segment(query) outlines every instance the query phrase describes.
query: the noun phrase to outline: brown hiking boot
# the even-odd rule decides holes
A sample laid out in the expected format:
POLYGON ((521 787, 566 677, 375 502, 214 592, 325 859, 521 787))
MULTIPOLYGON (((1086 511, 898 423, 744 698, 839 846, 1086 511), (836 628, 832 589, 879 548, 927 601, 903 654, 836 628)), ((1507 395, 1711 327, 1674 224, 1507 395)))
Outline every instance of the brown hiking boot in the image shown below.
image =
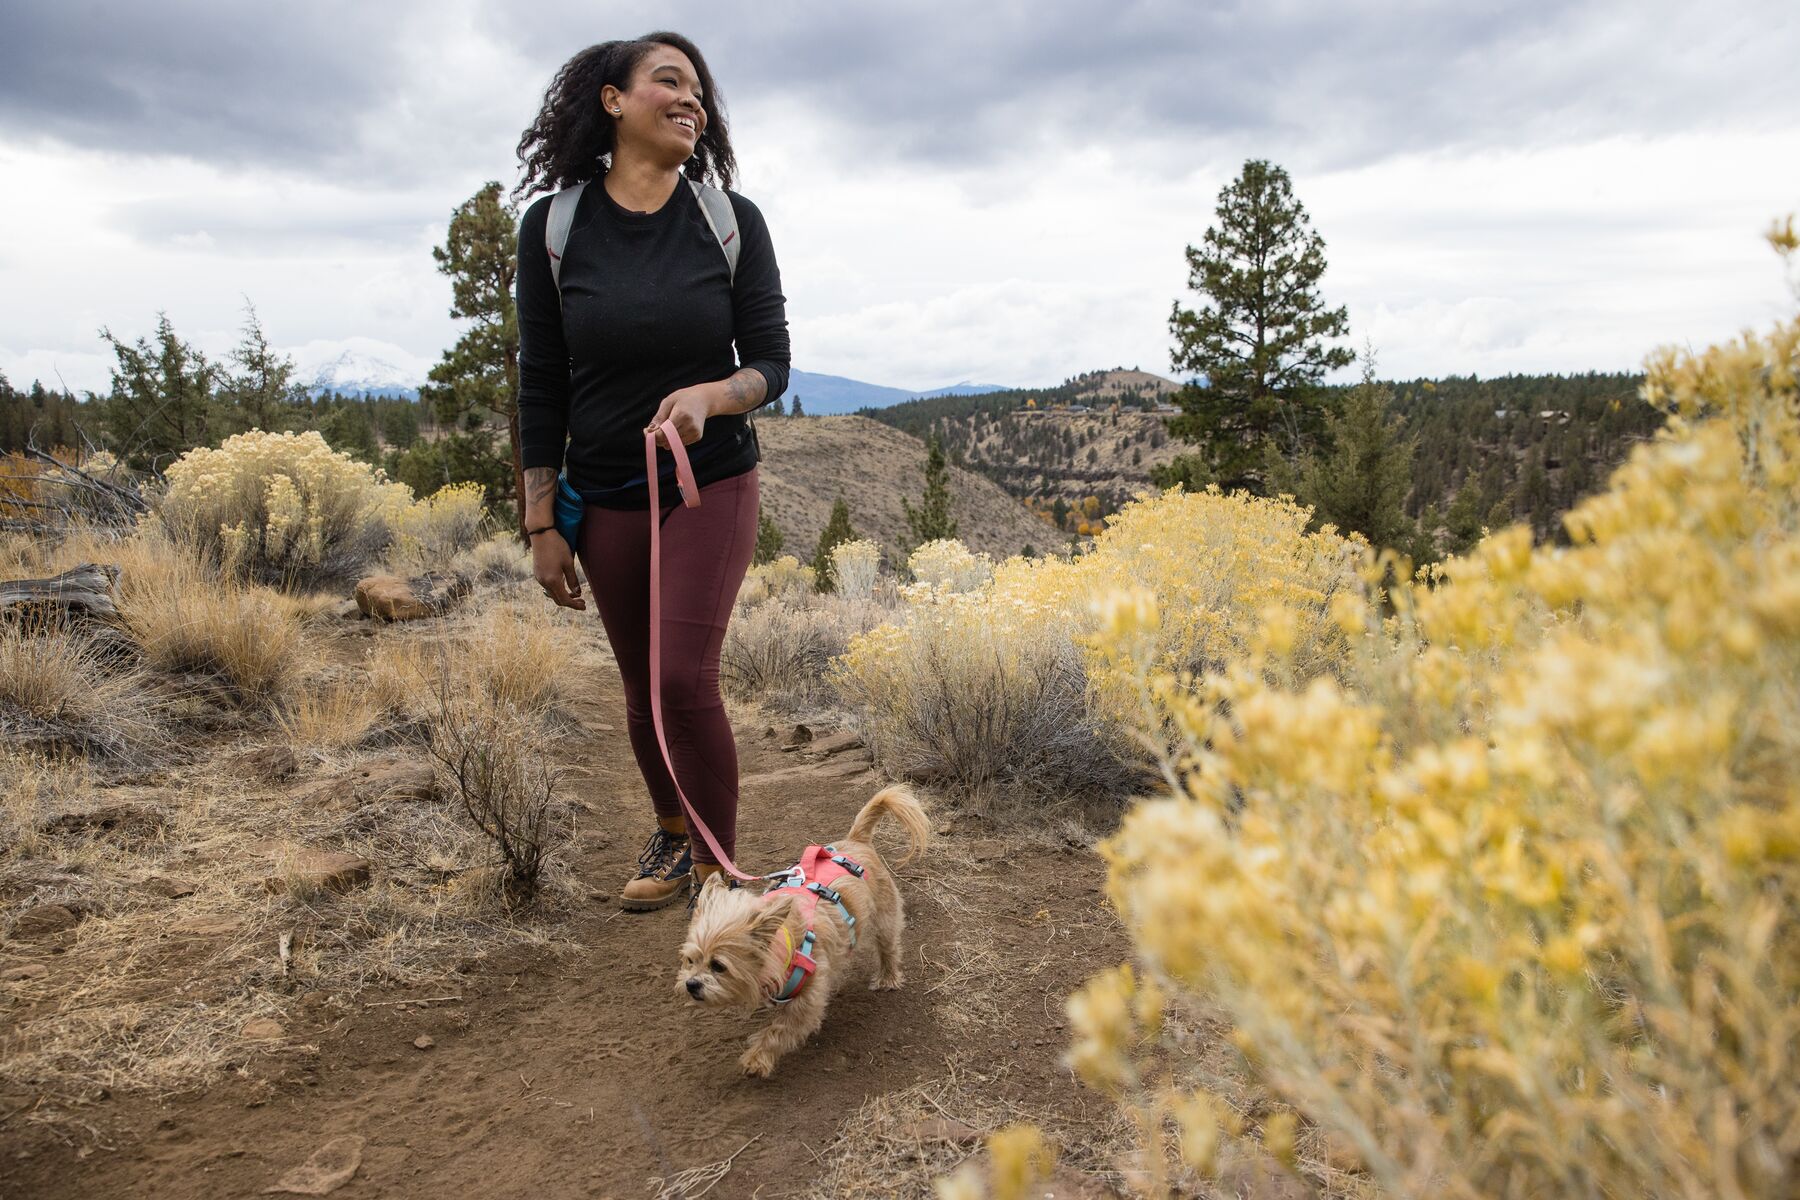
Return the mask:
POLYGON ((639 859, 639 872, 624 888, 620 896, 621 907, 629 911, 646 911, 661 908, 674 901, 690 888, 692 877, 692 862, 688 836, 670 833, 659 826, 652 835, 639 859))

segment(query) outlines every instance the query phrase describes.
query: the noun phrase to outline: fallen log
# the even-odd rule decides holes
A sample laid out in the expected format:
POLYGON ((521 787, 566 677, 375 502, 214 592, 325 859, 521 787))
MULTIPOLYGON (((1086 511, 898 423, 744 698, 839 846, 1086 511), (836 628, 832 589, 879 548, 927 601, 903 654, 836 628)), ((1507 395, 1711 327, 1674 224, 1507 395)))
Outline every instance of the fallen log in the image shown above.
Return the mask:
POLYGON ((28 618, 58 623, 81 619, 111 622, 119 617, 112 593, 120 573, 117 565, 84 563, 52 578, 0 582, 0 613, 11 619, 28 618))

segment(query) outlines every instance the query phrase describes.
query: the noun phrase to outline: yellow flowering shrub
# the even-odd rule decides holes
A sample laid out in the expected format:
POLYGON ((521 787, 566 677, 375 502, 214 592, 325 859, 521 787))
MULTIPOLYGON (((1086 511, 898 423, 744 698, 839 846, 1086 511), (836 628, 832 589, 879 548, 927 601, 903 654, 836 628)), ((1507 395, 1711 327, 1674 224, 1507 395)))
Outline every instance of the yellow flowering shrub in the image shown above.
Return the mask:
POLYGON ((1332 598, 1355 583, 1356 545, 1330 532, 1306 533, 1307 511, 1289 502, 1173 488, 1159 495, 1144 494, 1116 514, 1089 552, 1075 559, 1010 557, 970 590, 960 590, 954 566, 933 577, 930 566, 977 560, 958 543, 934 542, 918 582, 902 590, 908 603, 895 619, 854 640, 833 667, 831 681, 862 727, 884 768, 974 795, 1009 793, 1021 798, 1117 796, 1129 790, 1148 761, 1128 735, 1145 713, 1143 691, 1118 662, 1090 642, 1101 619, 1096 603, 1123 579, 1135 580, 1171 614, 1155 637, 1152 659, 1161 669, 1198 672, 1247 648, 1261 612, 1284 604, 1286 637, 1295 662, 1317 671, 1342 654, 1343 637, 1329 617, 1332 598))
POLYGON ((959 539, 949 538, 924 542, 914 550, 907 560, 908 571, 917 584, 954 592, 966 592, 978 587, 993 575, 993 563, 988 555, 972 553, 959 539))
POLYGON ((866 600, 873 594, 880 558, 880 548, 874 541, 858 538, 837 543, 831 548, 832 572, 837 594, 847 600, 866 600))
POLYGON ((228 438, 216 449, 202 447, 189 451, 168 468, 154 517, 176 538, 212 557, 230 573, 288 587, 341 577, 357 570, 386 546, 390 521, 413 506, 410 488, 387 481, 380 471, 332 450, 316 431, 281 434, 253 431, 228 438))
POLYGON ((748 570, 736 602, 745 605, 757 605, 769 600, 775 600, 794 605, 803 605, 808 597, 816 591, 816 573, 812 567, 804 565, 793 555, 783 555, 767 563, 752 565, 748 570))
POLYGON ((472 549, 480 541, 484 519, 484 490, 479 483, 466 482, 444 486, 430 496, 407 505, 394 505, 390 519, 392 543, 389 553, 391 561, 405 571, 443 570, 457 554, 472 549))
MULTIPOLYGON (((1293 1162, 1296 1134, 1329 1138, 1390 1196, 1788 1197, 1800 1193, 1800 598, 1800 322, 1697 354, 1666 350, 1650 359, 1643 398, 1669 414, 1668 427, 1565 518, 1572 546, 1534 546, 1525 528, 1503 530, 1422 580, 1384 590, 1371 560, 1366 591, 1329 602, 1350 649, 1340 673, 1310 671, 1287 608, 1250 627, 1226 665, 1196 682, 1160 662, 1174 608, 1160 594, 1128 593, 1109 602, 1096 650, 1179 740, 1162 759, 1170 794, 1137 805, 1105 846, 1111 900, 1126 921, 1148 977, 1178 1002, 1227 1015, 1247 1073, 1308 1124, 1263 1122, 1262 1147, 1293 1162)), ((1163 1002, 1133 1008, 1134 991, 1109 972, 1072 1000, 1073 1064, 1084 1079, 1178 1129, 1193 1156, 1164 1170, 1212 1171, 1225 1099, 1179 1089, 1148 1038, 1163 1002)))

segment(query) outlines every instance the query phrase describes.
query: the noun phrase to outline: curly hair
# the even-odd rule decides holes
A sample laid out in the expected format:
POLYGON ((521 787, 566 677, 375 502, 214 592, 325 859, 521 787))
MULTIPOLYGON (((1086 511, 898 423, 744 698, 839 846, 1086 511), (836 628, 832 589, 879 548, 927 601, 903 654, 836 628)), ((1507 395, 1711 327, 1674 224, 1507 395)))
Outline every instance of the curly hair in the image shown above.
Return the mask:
POLYGON ((725 188, 733 186, 736 169, 723 103, 703 56, 690 40, 673 32, 657 31, 636 39, 604 42, 583 49, 562 66, 550 84, 538 116, 521 137, 516 150, 523 166, 523 178, 511 193, 516 197, 557 190, 604 175, 614 144, 614 122, 602 111, 601 88, 609 84, 625 91, 640 61, 658 45, 677 49, 689 58, 699 78, 705 127, 685 168, 687 176, 725 188))

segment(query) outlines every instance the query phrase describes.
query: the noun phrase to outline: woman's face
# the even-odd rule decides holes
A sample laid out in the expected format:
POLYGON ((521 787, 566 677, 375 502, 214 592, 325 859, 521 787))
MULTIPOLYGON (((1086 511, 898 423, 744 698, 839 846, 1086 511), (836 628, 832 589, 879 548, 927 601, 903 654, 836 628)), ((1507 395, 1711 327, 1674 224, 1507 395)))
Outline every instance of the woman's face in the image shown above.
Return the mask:
POLYGON ((689 58, 679 50, 658 44, 640 61, 631 78, 628 90, 621 92, 609 85, 602 93, 609 114, 616 110, 617 140, 620 146, 678 165, 691 157, 706 126, 700 81, 689 58))

